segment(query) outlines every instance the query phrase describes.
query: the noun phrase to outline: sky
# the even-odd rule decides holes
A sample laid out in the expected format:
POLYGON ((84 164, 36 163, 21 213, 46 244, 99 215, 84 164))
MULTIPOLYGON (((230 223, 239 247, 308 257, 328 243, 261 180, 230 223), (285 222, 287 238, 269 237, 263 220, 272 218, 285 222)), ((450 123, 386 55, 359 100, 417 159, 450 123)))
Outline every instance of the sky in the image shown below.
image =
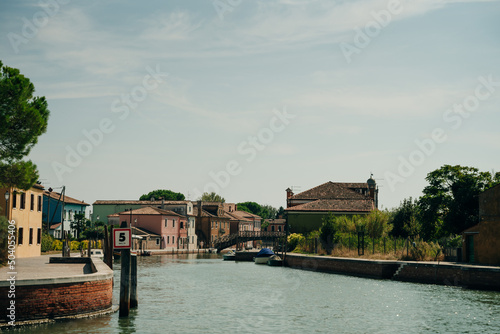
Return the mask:
POLYGON ((500 112, 500 1, 434 0, 375 0, 331 1, 310 0, 116 1, 72 1, 68 0, 14 1, 1 0, 0 5, 0 60, 7 66, 17 68, 35 84, 36 96, 46 96, 51 114, 47 130, 27 157, 38 165, 41 183, 58 191, 65 185, 67 195, 91 204, 97 200, 131 200, 156 189, 171 189, 194 201, 205 191, 218 193, 229 202, 251 201, 286 208, 286 189, 290 187, 297 193, 327 182, 365 182, 372 174, 379 188, 379 208, 395 208, 407 197, 419 198, 426 184, 426 174, 446 164, 475 167, 482 171, 500 171, 500 112))

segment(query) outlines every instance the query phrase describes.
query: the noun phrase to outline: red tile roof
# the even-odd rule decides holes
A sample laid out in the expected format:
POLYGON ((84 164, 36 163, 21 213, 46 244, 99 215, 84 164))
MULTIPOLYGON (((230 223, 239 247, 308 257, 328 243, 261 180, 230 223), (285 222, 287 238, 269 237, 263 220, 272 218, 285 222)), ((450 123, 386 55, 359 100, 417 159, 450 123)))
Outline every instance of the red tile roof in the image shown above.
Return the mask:
POLYGON ((174 216, 185 217, 169 210, 164 210, 157 208, 149 206, 141 208, 129 211, 125 211, 118 213, 121 215, 131 215, 129 214, 136 215, 165 215, 174 216))
MULTIPOLYGON (((64 203, 69 204, 74 204, 86 206, 88 206, 91 204, 88 204, 83 201, 78 200, 73 198, 66 195, 64 195, 64 203)), ((63 199, 63 197, 60 193, 54 192, 44 191, 44 195, 53 199, 57 200, 61 199, 61 203, 63 199)))
POLYGON ((329 212, 327 211, 338 212, 369 212, 374 210, 374 202, 370 199, 353 200, 345 199, 328 199, 326 200, 318 200, 295 206, 285 209, 288 211, 322 211, 329 212))
POLYGON ((365 199, 368 197, 353 190, 354 189, 366 188, 368 191, 368 187, 367 183, 335 183, 330 181, 315 187, 308 190, 295 195, 291 197, 291 200, 298 199, 302 200, 303 199, 311 200, 324 199, 365 199))
MULTIPOLYGON (((135 205, 133 204, 140 205, 161 205, 162 201, 155 201, 125 200, 97 200, 92 204, 95 205, 135 205)), ((162 203, 166 205, 179 204, 186 204, 190 202, 191 201, 165 201, 162 203)))

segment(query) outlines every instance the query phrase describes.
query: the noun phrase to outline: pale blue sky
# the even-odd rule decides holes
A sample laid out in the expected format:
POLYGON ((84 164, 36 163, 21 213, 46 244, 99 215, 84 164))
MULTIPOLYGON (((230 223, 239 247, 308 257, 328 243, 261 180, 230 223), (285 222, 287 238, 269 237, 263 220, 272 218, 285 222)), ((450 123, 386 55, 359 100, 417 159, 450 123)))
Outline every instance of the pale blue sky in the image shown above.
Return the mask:
POLYGON ((35 85, 37 95, 47 96, 51 113, 48 130, 28 157, 37 163, 44 186, 66 186, 68 195, 92 203, 98 199, 135 199, 151 190, 164 188, 183 193, 193 199, 205 189, 216 190, 230 202, 254 201, 279 207, 285 205, 285 189, 295 185, 303 191, 327 181, 364 182, 372 172, 380 187, 379 197, 382 208, 396 207, 403 198, 420 196, 427 173, 447 163, 471 166, 487 171, 500 170, 500 134, 497 127, 500 122, 500 1, 443 0, 439 1, 316 1, 294 0, 268 1, 233 0, 199 1, 23 1, 0 1, 0 59, 8 66, 19 68, 35 85), (463 114, 448 110, 455 105, 467 104, 463 114), (68 152, 81 150, 80 158, 68 158, 68 152), (209 186, 215 173, 221 177, 217 186, 209 186), (285 111, 291 116, 283 122, 276 115, 285 111), (161 74, 154 80, 148 73, 157 71, 161 74), (108 133, 95 134, 100 125, 108 133), (93 144, 84 134, 94 133, 93 144), (427 143, 422 149, 414 141, 427 143), (224 172, 229 162, 231 175, 224 172), (344 50, 357 50, 348 56, 344 50))

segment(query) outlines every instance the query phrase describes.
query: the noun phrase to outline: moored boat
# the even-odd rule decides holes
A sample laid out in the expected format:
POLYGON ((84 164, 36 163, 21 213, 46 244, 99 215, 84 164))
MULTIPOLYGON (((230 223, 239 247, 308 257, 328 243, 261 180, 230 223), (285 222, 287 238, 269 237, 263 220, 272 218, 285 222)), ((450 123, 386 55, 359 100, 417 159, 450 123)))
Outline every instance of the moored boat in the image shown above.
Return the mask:
POLYGON ((231 251, 227 252, 229 253, 223 254, 223 259, 224 261, 235 260, 236 255, 234 251, 232 249, 231 251))
POLYGON ((277 255, 273 255, 269 257, 267 263, 270 266, 282 266, 283 264, 282 258, 277 255))
POLYGON ((254 262, 257 264, 266 264, 270 256, 274 255, 273 251, 268 248, 262 248, 254 258, 254 262))

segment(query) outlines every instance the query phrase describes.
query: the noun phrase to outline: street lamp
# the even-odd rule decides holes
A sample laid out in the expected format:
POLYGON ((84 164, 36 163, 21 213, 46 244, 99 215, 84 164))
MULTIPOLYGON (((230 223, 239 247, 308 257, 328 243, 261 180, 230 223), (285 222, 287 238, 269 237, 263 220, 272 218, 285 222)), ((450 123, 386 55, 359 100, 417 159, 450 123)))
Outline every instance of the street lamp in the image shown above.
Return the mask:
POLYGON ((6 210, 5 214, 8 221, 9 217, 8 215, 9 211, 9 204, 10 194, 8 190, 5 193, 6 207, 5 205, 6 210))

